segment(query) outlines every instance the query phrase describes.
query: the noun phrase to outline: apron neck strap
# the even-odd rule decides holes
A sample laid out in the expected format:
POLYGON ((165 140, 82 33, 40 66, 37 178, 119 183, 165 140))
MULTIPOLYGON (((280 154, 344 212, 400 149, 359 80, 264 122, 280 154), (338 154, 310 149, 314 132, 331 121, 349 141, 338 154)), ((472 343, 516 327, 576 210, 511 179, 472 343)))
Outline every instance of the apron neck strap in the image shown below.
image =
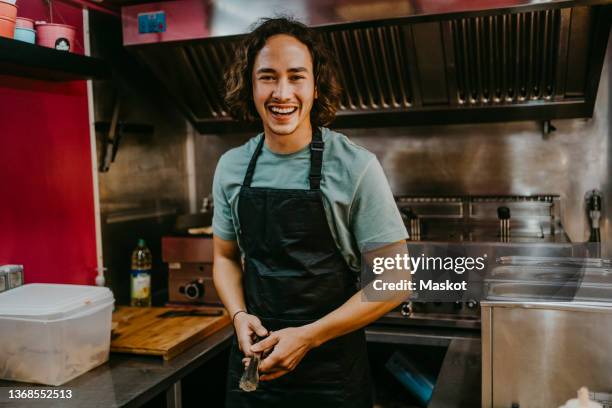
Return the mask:
POLYGON ((324 147, 324 143, 322 139, 322 134, 320 128, 316 127, 313 132, 312 139, 310 146, 311 158, 310 163, 309 182, 311 190, 319 190, 322 174, 322 164, 324 147))
POLYGON ((260 154, 262 150, 265 138, 265 134, 263 134, 253 154, 249 163, 245 177, 243 181, 243 186, 250 187, 251 185, 257 159, 260 154))
MULTIPOLYGON (((310 162, 309 182, 311 190, 320 190, 321 174, 324 145, 320 128, 316 127, 313 132, 312 139, 310 146, 311 157, 310 162)), ((243 183, 243 186, 250 187, 252 182, 254 172, 257 160, 263 148, 265 137, 263 134, 252 156, 247 169, 243 183)))

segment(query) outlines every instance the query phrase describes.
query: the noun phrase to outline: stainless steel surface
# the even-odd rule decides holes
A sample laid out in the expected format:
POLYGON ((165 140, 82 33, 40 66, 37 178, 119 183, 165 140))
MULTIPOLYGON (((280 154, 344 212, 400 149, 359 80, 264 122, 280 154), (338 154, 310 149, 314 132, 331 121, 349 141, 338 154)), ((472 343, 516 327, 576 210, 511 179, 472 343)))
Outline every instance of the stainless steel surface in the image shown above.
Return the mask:
POLYGON ((528 256, 502 256, 495 261, 501 265, 512 265, 517 266, 522 265, 532 267, 545 266, 568 267, 592 267, 601 268, 612 267, 612 260, 599 258, 560 257, 528 256))
POLYGON ((215 287, 212 276, 212 264, 194 263, 169 263, 168 268, 168 279, 166 283, 168 290, 168 300, 172 303, 221 305, 221 301, 215 287))
POLYGON ((499 196, 429 197, 410 196, 397 198, 397 205, 403 215, 407 229, 418 232, 416 236, 411 236, 411 240, 425 241, 462 242, 466 241, 485 242, 564 242, 568 240, 559 219, 559 197, 548 195, 534 195, 530 196, 499 196), (504 220, 500 230, 498 214, 501 207, 513 216, 504 220), (418 226, 413 225, 415 216, 418 221, 418 226))
POLYGON ((6 291, 8 288, 7 280, 7 276, 5 272, 1 270, 0 271, 0 293, 6 291))
POLYGON ((166 394, 166 408, 182 408, 182 400, 181 383, 180 379, 167 389, 166 394))
POLYGON ((168 266, 168 300, 172 303, 206 304, 219 305, 221 302, 215 287, 212 276, 213 249, 211 237, 184 237, 164 236, 162 240, 162 259, 168 266))
MULTIPOLYGON (((354 130, 346 131, 353 141, 373 151, 379 158, 395 194, 400 195, 481 195, 492 194, 527 195, 544 192, 554 192, 561 196, 560 218, 571 240, 576 242, 585 241, 588 236, 588 226, 583 196, 585 191, 608 182, 607 164, 612 158, 608 153, 608 138, 607 87, 603 87, 597 106, 596 117, 589 121, 572 120, 555 122, 558 129, 549 139, 544 139, 535 123, 510 123, 495 125, 425 127, 419 128, 354 130)), ((609 227, 609 222, 601 227, 609 227)))
MULTIPOLYGON (((108 16, 92 13, 90 22, 92 34, 92 54, 107 59, 114 69, 116 74, 113 81, 94 81, 95 122, 109 122, 113 116, 116 99, 121 103, 116 116, 120 122, 152 125, 154 129, 153 135, 124 133, 115 160, 108 173, 98 173, 102 217, 104 222, 123 222, 132 220, 150 218, 154 220, 168 214, 188 213, 187 170, 185 152, 185 144, 187 132, 187 122, 171 102, 156 93, 157 87, 122 47, 120 22, 108 16)), ((103 132, 97 135, 98 158, 101 154, 103 132)))
POLYGON ((186 263, 213 263, 213 241, 212 237, 192 237, 170 236, 162 237, 162 258, 164 262, 171 263, 181 262, 186 263))
MULTIPOLYGON (((591 259, 586 252, 582 262, 580 258, 570 257, 566 260, 561 257, 553 257, 547 262, 546 257, 510 256, 498 258, 499 266, 495 266, 485 277, 484 288, 484 296, 489 300, 510 301, 571 302, 609 302, 612 306, 612 268, 608 259, 591 259), (511 264, 514 260, 518 264, 511 264)), ((577 248, 576 251, 584 251, 577 248)))
POLYGON ((447 347, 451 341, 457 339, 467 341, 480 342, 480 334, 470 330, 410 327, 386 326, 377 324, 366 327, 366 338, 368 342, 390 344, 404 344, 425 345, 441 347, 447 347))
MULTIPOLYGON (((441 2, 430 2, 419 0, 295 0, 288 1, 272 0, 211 0, 209 27, 209 34, 213 36, 232 35, 245 33, 253 22, 260 18, 282 13, 297 14, 301 21, 308 24, 319 25, 332 24, 360 20, 393 18, 414 16, 426 17, 433 14, 476 12, 481 10, 529 8, 539 6, 542 1, 534 0, 498 0, 483 2, 467 2, 459 0, 452 0, 441 2)), ((583 4, 587 5, 607 3, 607 0, 551 0, 547 2, 559 7, 564 7, 583 4)), ((126 6, 145 3, 152 3, 156 0, 100 0, 105 6, 126 6)))
POLYGON ((492 360, 492 338, 491 334, 493 326, 492 323, 492 315, 490 307, 483 307, 481 304, 481 346, 482 344, 481 357, 482 366, 481 373, 481 404, 482 408, 489 408, 492 397, 492 384, 491 380, 492 376, 492 368, 491 364, 492 360))
POLYGON ((555 265, 549 266, 512 266, 494 267, 489 276, 492 280, 503 281, 536 282, 548 283, 555 280, 564 281, 573 281, 584 284, 612 285, 612 268, 600 268, 577 265, 570 267, 564 267, 555 265))
MULTIPOLYGON (((418 231, 418 241, 413 235, 410 241, 427 242, 436 242, 521 243, 541 243, 568 242, 559 219, 559 197, 547 195, 534 195, 532 196, 478 196, 450 197, 398 197, 396 201, 408 229, 418 231), (499 230, 499 208, 505 209, 504 218, 512 210, 513 218, 504 220, 504 228, 499 230), (418 229, 413 226, 415 217, 418 221, 418 229), (512 224, 512 234, 510 230, 510 220, 512 224)), ((410 302, 410 313, 403 313, 405 306, 384 316, 380 322, 402 325, 420 325, 428 327, 458 327, 476 329, 480 328, 480 311, 476 300, 465 302, 410 302)), ((487 286, 491 296, 496 296, 498 291, 505 288, 506 282, 496 282, 487 286)), ((478 251, 485 251, 491 260, 493 255, 489 247, 483 245, 478 251)), ((413 244, 411 250, 421 251, 425 249, 413 244)), ((555 289, 546 287, 545 294, 555 289)))
POLYGON ((402 309, 390 311, 376 322, 383 324, 389 324, 408 327, 423 327, 434 328, 438 327, 464 329, 476 329, 480 328, 480 318, 478 306, 468 312, 466 305, 461 304, 462 311, 454 310, 455 303, 442 303, 440 304, 424 304, 420 311, 407 314, 402 313, 402 309))
MULTIPOLYGON (((47 399, 36 405, 33 400, 16 403, 14 399, 9 399, 8 389, 58 389, 41 386, 0 380, 0 406, 5 407, 20 406, 54 408, 131 408, 143 406, 161 393, 172 389, 177 382, 221 353, 229 349, 234 331, 230 324, 186 350, 170 361, 163 361, 145 356, 118 354, 112 353, 108 362, 70 381, 61 388, 72 390, 72 399, 47 399)), ((148 405, 157 406, 153 401, 148 405)))
MULTIPOLYGON (((239 3, 212 2, 208 30, 210 37, 143 45, 125 44, 166 87, 187 117, 201 133, 208 133, 212 127, 228 129, 246 125, 233 122, 225 110, 221 87, 224 68, 232 63, 239 38, 227 34, 243 34, 258 17, 279 15, 284 9, 311 25, 325 25, 318 28, 326 44, 337 58, 342 95, 337 122, 346 124, 358 119, 362 126, 371 127, 375 121, 386 126, 406 125, 408 116, 414 122, 425 124, 536 119, 547 121, 553 118, 590 117, 597 83, 600 77, 604 42, 589 40, 607 35, 608 20, 603 8, 575 6, 579 3, 548 2, 534 3, 515 3, 511 10, 491 4, 486 12, 470 11, 458 14, 432 14, 424 20, 404 17, 397 7, 384 4, 393 19, 376 20, 376 11, 340 25, 313 21, 311 14, 320 4, 297 2, 256 2, 239 3)), ((352 1, 339 3, 329 0, 331 9, 352 9, 352 1)), ((357 2, 364 9, 382 6, 357 2)), ((457 2, 454 9, 462 9, 457 2)))
POLYGON ((384 169, 395 195, 484 195, 489 194, 512 195, 528 195, 545 192, 559 194, 561 204, 559 216, 571 242, 587 241, 589 231, 584 198, 585 192, 598 187, 604 192, 604 209, 601 222, 604 257, 612 257, 612 143, 610 139, 610 63, 612 59, 612 44, 610 42, 596 104, 594 118, 590 120, 560 120, 553 122, 558 129, 546 138, 542 136, 538 124, 529 122, 494 124, 441 126, 402 128, 352 129, 344 131, 354 142, 365 147, 376 154, 384 169))
POLYGON ((438 376, 431 400, 428 405, 428 408, 473 408, 481 406, 481 346, 480 342, 455 339, 451 341, 446 353, 443 363, 438 376))
POLYGON ((487 284, 487 299, 492 300, 496 300, 513 299, 517 301, 539 301, 543 302, 554 301, 558 302, 567 301, 589 301, 608 302, 612 300, 612 285, 590 284, 584 284, 572 282, 557 285, 548 283, 538 282, 491 282, 487 284))
POLYGON ((572 398, 581 386, 587 386, 589 390, 608 392, 610 385, 609 380, 612 369, 612 307, 568 303, 550 304, 534 303, 530 304, 482 302, 483 329, 482 336, 483 407, 508 407, 515 403, 528 407, 555 407, 572 398))
MULTIPOLYGON (((213 0, 209 25, 210 36, 218 36, 242 34, 248 31, 249 27, 260 18, 280 14, 288 14, 297 16, 304 23, 317 26, 376 19, 393 19, 403 17, 424 17, 432 15, 451 13, 462 13, 496 9, 512 9, 519 10, 523 7, 527 8, 541 5, 541 1, 525 0, 495 0, 484 3, 453 0, 441 2, 431 2, 416 0, 298 0, 289 1, 273 0, 213 0)), ((553 0, 546 3, 560 7, 564 7, 580 4, 606 3, 593 1, 584 2, 561 0, 553 0)), ((126 5, 132 0, 122 0, 126 5)), ((121 0, 110 0, 115 3, 121 0)))
MULTIPOLYGON (((600 183, 593 183, 594 186, 598 186, 603 193, 602 200, 602 217, 600 221, 601 236, 602 242, 602 256, 612 258, 612 139, 610 125, 612 121, 612 108, 609 104, 612 91, 612 81, 610 80, 612 59, 612 41, 609 39, 606 59, 603 74, 606 79, 600 88, 599 94, 604 96, 606 102, 600 114, 607 118, 607 127, 604 126, 602 130, 608 132, 608 139, 606 144, 602 148, 601 155, 604 159, 602 163, 602 171, 605 176, 600 183)), ((612 40, 612 32, 610 37, 612 40)))

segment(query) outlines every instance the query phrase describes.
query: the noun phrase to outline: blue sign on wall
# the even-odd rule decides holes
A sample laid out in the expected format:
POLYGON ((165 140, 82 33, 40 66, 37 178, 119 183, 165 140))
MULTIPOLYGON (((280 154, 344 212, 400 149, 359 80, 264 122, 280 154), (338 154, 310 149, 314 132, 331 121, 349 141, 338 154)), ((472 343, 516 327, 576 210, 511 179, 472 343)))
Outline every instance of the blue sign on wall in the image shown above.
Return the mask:
POLYGON ((156 12, 152 12, 142 13, 138 14, 138 28, 140 34, 149 33, 160 33, 166 31, 166 13, 163 11, 158 11, 156 12))

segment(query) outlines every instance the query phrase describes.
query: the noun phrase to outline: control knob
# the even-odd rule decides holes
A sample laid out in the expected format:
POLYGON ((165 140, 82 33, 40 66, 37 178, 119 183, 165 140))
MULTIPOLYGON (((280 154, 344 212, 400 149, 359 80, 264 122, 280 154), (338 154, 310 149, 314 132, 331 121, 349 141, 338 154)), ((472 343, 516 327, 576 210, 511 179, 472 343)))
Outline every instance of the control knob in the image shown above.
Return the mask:
POLYGON ((203 282, 200 278, 199 280, 195 280, 191 282, 184 286, 179 287, 179 292, 187 297, 188 299, 195 300, 204 296, 204 286, 203 282))
POLYGON ((400 309, 401 314, 405 317, 409 317, 412 313, 412 306, 411 302, 403 302, 400 309))

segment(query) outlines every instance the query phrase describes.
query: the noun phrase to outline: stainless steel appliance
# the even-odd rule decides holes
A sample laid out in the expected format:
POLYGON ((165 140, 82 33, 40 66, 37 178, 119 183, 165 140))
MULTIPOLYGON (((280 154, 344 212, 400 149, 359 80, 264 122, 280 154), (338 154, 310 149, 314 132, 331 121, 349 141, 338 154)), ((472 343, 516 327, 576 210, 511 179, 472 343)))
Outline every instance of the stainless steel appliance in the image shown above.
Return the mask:
MULTIPOLYGON (((423 2, 372 0, 303 0, 283 3, 283 8, 317 30, 339 61, 339 78, 343 92, 336 126, 358 127, 526 120, 543 120, 545 134, 552 130, 549 119, 592 116, 595 93, 599 80, 610 22, 606 17, 610 9, 605 0, 550 2, 522 0, 487 2, 423 2)), ((249 128, 245 124, 232 121, 224 106, 218 85, 223 80, 223 68, 231 63, 239 39, 258 18, 276 15, 279 11, 277 2, 234 1, 234 6, 227 6, 225 2, 211 2, 210 7, 203 7, 200 0, 187 0, 159 3, 154 10, 161 15, 172 15, 176 24, 168 24, 167 31, 154 36, 142 34, 137 15, 150 10, 150 5, 128 4, 127 0, 122 0, 123 43, 165 86, 197 130, 203 134, 249 128), (162 49, 167 58, 158 57, 162 49)))
POLYGON ((482 302, 482 407, 556 407, 575 396, 576 390, 585 385, 594 392, 611 392, 610 375, 612 368, 612 304, 583 303, 579 302, 552 303, 482 302))
POLYGON ((420 241, 457 242, 517 242, 521 243, 542 242, 569 242, 568 238, 564 231, 560 221, 560 198, 554 195, 535 195, 533 196, 484 196, 448 197, 397 197, 397 203, 412 240, 420 241))
POLYGON ((168 263, 169 277, 168 287, 170 303, 195 304, 205 304, 220 305, 221 303, 215 288, 212 277, 213 255, 213 246, 212 237, 197 236, 199 237, 162 237, 162 260, 168 263))
MULTIPOLYGON (((418 243, 432 242, 465 243, 483 243, 479 250, 487 251, 490 259, 495 259, 496 254, 503 250, 503 245, 537 243, 541 244, 566 243, 570 241, 560 221, 560 201, 557 195, 535 195, 533 196, 469 196, 419 197, 409 196, 397 197, 397 203, 409 233, 411 242, 418 243)), ((462 302, 405 302, 397 309, 389 313, 378 321, 383 324, 469 329, 479 330, 481 323, 479 301, 469 300, 462 302)), ((554 255, 571 255, 571 248, 557 247, 549 250, 554 255)))
POLYGON ((591 391, 609 393, 612 362, 612 260, 583 257, 541 257, 520 256, 502 258, 487 279, 487 301, 482 302, 482 397, 483 407, 521 406, 526 407, 555 407, 572 397, 580 387, 587 386, 591 391))

